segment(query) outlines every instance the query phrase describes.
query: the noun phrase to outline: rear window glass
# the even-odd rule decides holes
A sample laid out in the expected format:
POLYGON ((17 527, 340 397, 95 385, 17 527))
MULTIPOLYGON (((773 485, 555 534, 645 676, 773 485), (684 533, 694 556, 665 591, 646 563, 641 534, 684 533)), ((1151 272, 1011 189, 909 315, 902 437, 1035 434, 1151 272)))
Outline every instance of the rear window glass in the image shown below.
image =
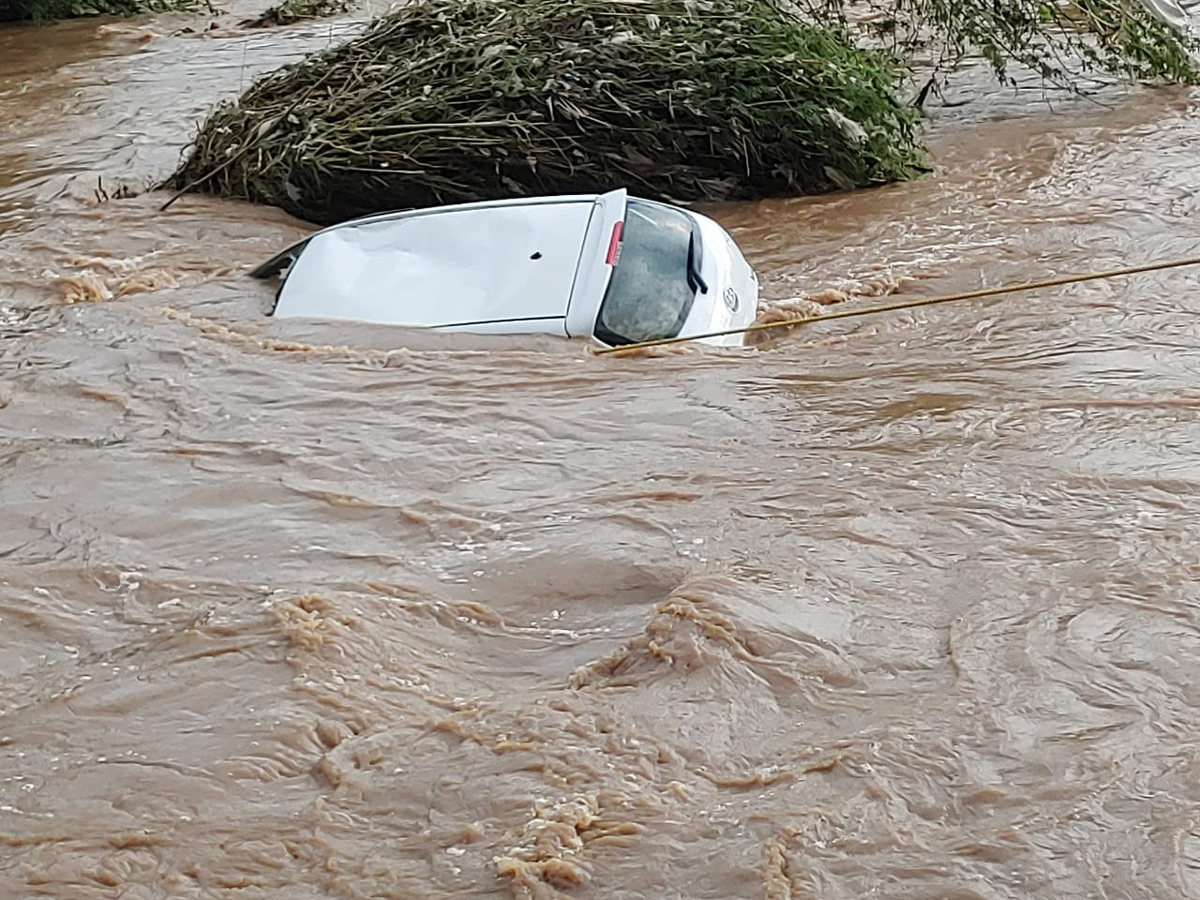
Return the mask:
POLYGON ((612 346, 676 336, 686 320, 696 295, 687 278, 689 243, 693 221, 682 211, 662 205, 634 199, 629 201, 623 230, 620 254, 598 314, 594 333, 598 339, 612 346))

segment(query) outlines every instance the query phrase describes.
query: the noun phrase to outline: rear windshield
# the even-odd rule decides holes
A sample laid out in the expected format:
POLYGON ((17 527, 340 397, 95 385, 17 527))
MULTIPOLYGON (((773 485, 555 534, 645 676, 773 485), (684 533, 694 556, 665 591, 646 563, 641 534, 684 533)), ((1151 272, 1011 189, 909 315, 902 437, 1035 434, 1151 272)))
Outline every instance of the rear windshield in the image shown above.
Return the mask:
POLYGON ((611 346, 675 336, 684 325, 696 293, 689 284, 688 271, 689 240, 694 226, 690 217, 674 208, 631 198, 628 204, 619 257, 598 313, 594 334, 598 339, 611 346))

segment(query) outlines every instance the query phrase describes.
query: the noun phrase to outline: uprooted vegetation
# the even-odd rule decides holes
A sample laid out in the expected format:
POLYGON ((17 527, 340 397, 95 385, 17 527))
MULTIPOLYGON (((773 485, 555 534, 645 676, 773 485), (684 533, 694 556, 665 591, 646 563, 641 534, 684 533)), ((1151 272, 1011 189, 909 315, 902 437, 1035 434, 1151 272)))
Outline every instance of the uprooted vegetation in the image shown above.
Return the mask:
MULTIPOLYGON (((971 56, 985 59, 999 78, 1017 83, 1009 77, 1012 68, 1023 68, 1058 86, 1076 89, 1087 87, 1094 77, 1193 83, 1198 75, 1194 59, 1200 43, 1174 30, 1151 13, 1145 0, 900 0, 851 0, 864 33, 902 60, 932 62, 937 73, 946 73, 971 56)), ((809 16, 841 16, 842 0, 802 0, 809 16)))
POLYGON ((214 110, 168 186, 273 204, 322 224, 382 209, 523 194, 598 191, 622 185, 639 194, 678 201, 707 201, 810 193, 872 185, 904 178, 923 168, 914 109, 895 96, 911 58, 934 60, 934 79, 968 54, 983 55, 1003 79, 1010 63, 1031 69, 1049 81, 1074 86, 1090 74, 1180 81, 1195 78, 1188 42, 1139 6, 1128 7, 1120 0, 1083 0, 1059 5, 1030 0, 861 0, 852 31, 840 0, 804 0, 803 6, 782 0, 413 0, 371 24, 361 36, 261 79, 243 96, 214 110))
POLYGON ((107 15, 122 16, 153 12, 163 12, 172 10, 205 8, 209 5, 203 0, 0 0, 0 22, 34 21, 43 22, 66 18, 107 15))
POLYGON ((239 27, 257 28, 288 25, 316 18, 322 18, 347 12, 351 5, 350 0, 285 0, 277 5, 268 8, 259 16, 239 22, 239 27))
POLYGON ((218 108, 208 120, 171 185, 274 204, 313 221, 330 222, 369 211, 514 194, 559 193, 623 186, 644 195, 681 200, 710 200, 805 193, 882 183, 905 177, 922 162, 913 130, 916 116, 892 94, 899 72, 888 56, 856 48, 843 30, 806 24, 768 0, 505 0, 417 0, 374 22, 362 36, 258 81, 241 99, 218 108))
MULTIPOLYGON (((59 19, 106 15, 123 16, 172 11, 215 10, 210 0, 0 0, 0 22, 22 21, 47 22, 59 19)), ((350 10, 350 0, 285 0, 265 10, 260 16, 238 23, 243 27, 262 27, 291 24, 311 19, 335 15, 350 10)))

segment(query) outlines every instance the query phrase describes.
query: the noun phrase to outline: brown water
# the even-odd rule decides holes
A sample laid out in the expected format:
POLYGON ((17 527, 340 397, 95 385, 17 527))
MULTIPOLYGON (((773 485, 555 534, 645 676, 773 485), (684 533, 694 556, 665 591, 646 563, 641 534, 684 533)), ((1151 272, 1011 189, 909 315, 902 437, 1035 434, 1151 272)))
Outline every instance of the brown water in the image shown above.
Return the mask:
MULTIPOLYGON (((811 328, 768 350, 686 352, 641 359, 596 358, 577 342, 432 336, 399 330, 274 323, 261 317, 270 292, 240 272, 305 229, 276 211, 189 197, 160 215, 161 195, 97 202, 97 177, 109 193, 166 174, 202 111, 261 71, 336 38, 342 24, 265 33, 170 36, 176 20, 0 31, 0 852, 2 898, 864 898, 1200 897, 1200 306, 1193 269, 811 328)), ((839 284, 905 281, 904 297, 1197 253, 1200 122, 1192 95, 1162 90, 1048 110, 1038 97, 981 96, 934 129, 937 175, 883 191, 719 209, 778 299, 839 284)))

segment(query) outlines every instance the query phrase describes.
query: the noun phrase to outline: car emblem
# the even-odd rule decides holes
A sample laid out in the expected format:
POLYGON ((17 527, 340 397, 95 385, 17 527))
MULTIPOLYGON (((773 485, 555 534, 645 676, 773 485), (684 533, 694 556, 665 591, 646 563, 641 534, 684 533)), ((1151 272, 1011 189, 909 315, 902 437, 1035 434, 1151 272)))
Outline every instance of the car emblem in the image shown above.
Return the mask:
POLYGON ((739 305, 739 298, 737 292, 731 287, 727 287, 723 293, 723 300, 728 309, 732 312, 737 312, 739 305))

